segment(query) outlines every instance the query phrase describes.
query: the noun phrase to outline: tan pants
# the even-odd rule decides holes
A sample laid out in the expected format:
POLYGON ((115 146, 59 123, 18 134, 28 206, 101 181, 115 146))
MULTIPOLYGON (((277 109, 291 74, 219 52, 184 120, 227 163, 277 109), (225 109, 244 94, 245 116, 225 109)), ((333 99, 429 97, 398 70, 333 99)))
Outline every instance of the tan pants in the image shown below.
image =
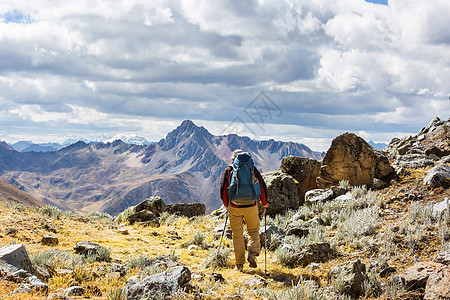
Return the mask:
POLYGON ((248 248, 249 253, 251 250, 255 255, 259 255, 260 251, 260 245, 259 232, 260 222, 258 212, 258 205, 246 208, 237 208, 230 206, 228 208, 229 217, 230 221, 230 227, 232 231, 232 237, 235 255, 235 264, 245 264, 245 247, 243 231, 243 222, 244 218, 247 226, 247 231, 250 238, 250 244, 248 248))

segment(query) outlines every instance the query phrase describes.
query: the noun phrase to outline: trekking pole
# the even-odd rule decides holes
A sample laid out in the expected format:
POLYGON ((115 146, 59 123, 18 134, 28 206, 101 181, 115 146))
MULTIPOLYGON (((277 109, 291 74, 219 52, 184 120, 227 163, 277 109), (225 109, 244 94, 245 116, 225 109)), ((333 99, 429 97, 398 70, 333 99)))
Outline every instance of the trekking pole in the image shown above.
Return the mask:
POLYGON ((266 216, 266 208, 264 208, 264 224, 265 240, 265 273, 266 277, 268 275, 267 272, 267 241, 268 237, 267 237, 266 216))
POLYGON ((226 230, 226 228, 228 217, 228 211, 226 214, 226 218, 223 231, 221 237, 219 245, 216 256, 216 260, 218 259, 221 245, 224 234, 226 230))

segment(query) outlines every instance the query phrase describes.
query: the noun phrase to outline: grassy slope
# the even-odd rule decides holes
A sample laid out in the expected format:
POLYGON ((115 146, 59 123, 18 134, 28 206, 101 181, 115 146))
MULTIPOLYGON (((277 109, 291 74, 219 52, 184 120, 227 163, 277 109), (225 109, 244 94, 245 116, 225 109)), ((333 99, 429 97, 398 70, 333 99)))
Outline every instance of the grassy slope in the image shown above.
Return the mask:
MULTIPOLYGON (((188 250, 180 246, 191 239, 197 231, 203 232, 208 243, 213 243, 213 229, 224 221, 213 220, 209 216, 193 221, 183 218, 169 219, 159 228, 142 227, 138 225, 126 226, 130 234, 122 235, 116 226, 108 224, 103 221, 90 221, 86 218, 70 216, 62 216, 58 219, 51 218, 28 208, 11 206, 3 204, 0 208, 0 246, 16 243, 23 243, 31 255, 51 249, 53 247, 40 245, 40 241, 43 235, 50 234, 57 236, 60 244, 53 248, 72 253, 77 241, 88 240, 106 247, 111 247, 111 256, 113 261, 124 263, 132 257, 143 255, 153 258, 160 254, 169 255, 173 250, 178 257, 179 263, 188 267, 192 273, 199 273, 205 275, 205 279, 190 281, 193 285, 208 293, 212 299, 220 298, 240 293, 244 298, 261 299, 265 297, 256 297, 256 290, 245 286, 244 282, 257 274, 264 277, 264 255, 258 258, 259 268, 251 269, 246 265, 243 274, 233 270, 233 262, 230 267, 214 270, 204 268, 203 263, 209 254, 207 250, 188 250), (226 280, 223 284, 212 284, 206 278, 214 271, 221 273, 226 280), (20 231, 14 236, 5 234, 5 228, 14 228, 20 231), (58 230, 54 234, 45 229, 49 222, 58 230), (172 240, 170 231, 176 231, 182 239, 172 240)), ((409 209, 413 203, 429 203, 442 200, 445 196, 449 196, 449 190, 438 189, 431 191, 425 189, 421 182, 426 173, 422 171, 413 171, 411 176, 403 178, 402 182, 380 192, 383 213, 376 228, 376 233, 368 237, 382 242, 379 247, 389 247, 391 253, 386 256, 390 265, 396 267, 398 275, 414 263, 415 256, 423 261, 432 259, 442 248, 438 224, 414 224, 408 219, 409 209), (414 188, 424 196, 422 200, 406 201, 401 200, 389 201, 392 197, 398 195, 401 188, 409 191, 414 188), (391 228, 396 225, 405 229, 404 234, 393 233, 391 228), (407 242, 415 238, 416 247, 407 242)), ((336 229, 326 231, 326 239, 337 243, 338 256, 325 263, 320 263, 317 268, 303 267, 289 268, 275 262, 276 254, 268 250, 267 256, 269 279, 268 289, 278 293, 290 288, 270 279, 280 274, 293 279, 301 277, 315 279, 322 286, 327 286, 327 272, 332 266, 342 262, 360 258, 367 266, 373 261, 379 260, 379 253, 368 251, 367 245, 361 241, 345 242, 339 241, 336 229)), ((84 287, 96 286, 103 292, 102 298, 90 295, 92 299, 105 299, 111 288, 118 287, 125 288, 126 279, 138 273, 138 269, 132 270, 125 277, 118 280, 109 278, 105 270, 106 263, 96 263, 83 266, 87 278, 80 284, 84 287)), ((48 282, 50 293, 59 292, 75 283, 72 278, 56 276, 48 282)), ((0 298, 14 290, 17 286, 13 283, 0 279, 0 298)), ((46 299, 40 295, 27 296, 27 299, 46 299)), ((231 247, 231 242, 226 238, 222 246, 231 247)), ((9 297, 8 299, 24 299, 21 295, 9 297)))

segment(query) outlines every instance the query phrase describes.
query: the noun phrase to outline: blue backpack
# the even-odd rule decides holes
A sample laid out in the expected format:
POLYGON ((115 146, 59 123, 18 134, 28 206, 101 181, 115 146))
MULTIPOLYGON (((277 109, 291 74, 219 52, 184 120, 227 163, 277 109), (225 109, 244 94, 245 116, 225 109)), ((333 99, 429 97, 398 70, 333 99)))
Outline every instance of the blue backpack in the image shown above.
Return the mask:
POLYGON ((231 200, 236 204, 241 205, 245 205, 253 203, 261 194, 261 189, 260 184, 254 174, 254 163, 252 158, 248 152, 242 152, 237 154, 232 165, 233 169, 231 180, 228 191, 229 199, 231 200), (237 202, 232 200, 238 200, 237 202), (240 201, 238 199, 242 198, 240 201))

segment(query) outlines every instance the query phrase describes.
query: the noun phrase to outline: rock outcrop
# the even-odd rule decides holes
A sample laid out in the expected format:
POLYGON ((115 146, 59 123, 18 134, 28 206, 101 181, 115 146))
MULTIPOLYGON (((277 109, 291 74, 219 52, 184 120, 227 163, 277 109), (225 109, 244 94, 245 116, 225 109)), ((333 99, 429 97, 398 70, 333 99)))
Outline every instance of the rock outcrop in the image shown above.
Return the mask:
POLYGON ((305 193, 310 190, 318 188, 316 180, 319 174, 321 163, 315 159, 293 156, 289 156, 282 159, 280 166, 280 171, 290 175, 297 181, 297 189, 299 200, 299 205, 303 204, 305 197, 305 193))
POLYGON ((335 284, 337 292, 347 294, 351 296, 355 299, 359 298, 360 296, 364 295, 364 283, 368 281, 368 277, 366 273, 366 268, 364 264, 359 260, 343 263, 332 267, 328 275, 330 283, 339 282, 339 284, 335 284))
POLYGON ((178 203, 174 204, 171 204, 167 205, 167 212, 171 214, 174 214, 180 216, 184 216, 190 218, 196 216, 201 216, 205 214, 205 209, 206 211, 205 205, 202 203, 178 203))
MULTIPOLYGON (((269 215, 273 215, 286 212, 289 209, 298 209, 299 205, 299 199, 298 195, 297 182, 292 176, 282 172, 278 171, 263 173, 262 176, 267 186, 267 198, 270 203, 266 213, 269 215)), ((260 204, 260 210, 262 207, 260 204)))
POLYGON ((363 139, 353 133, 349 132, 336 137, 324 157, 322 163, 317 181, 319 188, 327 188, 334 185, 338 185, 341 180, 348 180, 350 185, 355 186, 361 185, 372 186, 375 176, 383 177, 378 179, 383 180, 390 175, 393 174, 393 170, 386 158, 382 153, 375 150, 363 139))
POLYGON ((433 188, 437 187, 442 186, 447 189, 450 185, 450 166, 446 164, 442 164, 436 166, 432 169, 427 172, 428 173, 425 177, 423 182, 424 184, 433 188))

